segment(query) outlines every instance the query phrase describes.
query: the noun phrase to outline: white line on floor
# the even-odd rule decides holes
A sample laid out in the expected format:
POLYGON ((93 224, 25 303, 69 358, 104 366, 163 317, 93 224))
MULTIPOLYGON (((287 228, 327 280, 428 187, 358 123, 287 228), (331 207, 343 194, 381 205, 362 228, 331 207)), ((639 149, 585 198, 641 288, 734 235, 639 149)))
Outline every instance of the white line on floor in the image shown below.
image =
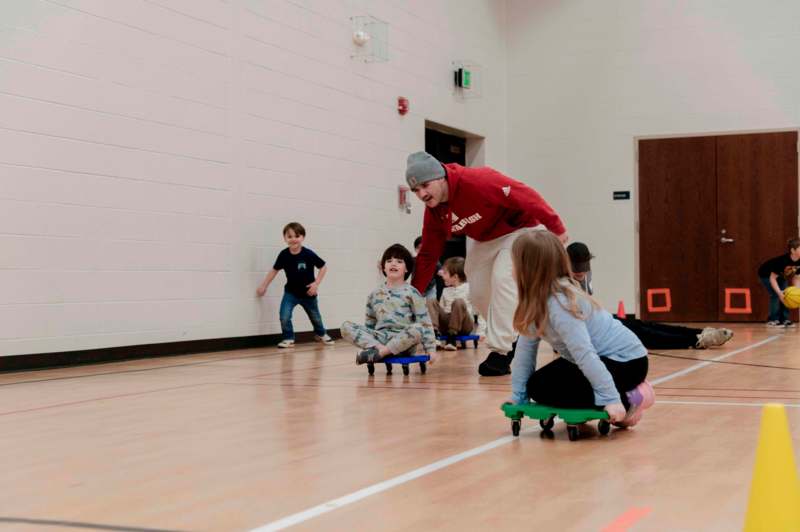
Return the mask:
POLYGON ((654 386, 675 378, 688 374, 708 366, 715 362, 723 360, 738 354, 761 346, 780 338, 782 336, 776 335, 737 350, 712 358, 679 371, 667 375, 654 380, 650 381, 654 386))
MULTIPOLYGON (((472 449, 432 463, 406 473, 378 483, 339 498, 334 499, 317 506, 270 523, 252 530, 254 532, 264 532, 281 530, 313 518, 320 515, 386 490, 436 471, 503 445, 518 438, 507 436, 472 449)), ((534 432, 539 428, 522 430, 520 434, 534 432)))
MULTIPOLYGON (((518 439, 512 436, 506 436, 467 451, 448 457, 395 477, 372 485, 339 498, 333 499, 319 505, 272 522, 254 529, 252 532, 268 532, 282 530, 358 501, 373 495, 387 490, 501 446, 518 439)), ((716 361, 725 359, 745 351, 756 348, 779 338, 781 336, 773 336, 766 339, 734 351, 716 357, 677 372, 672 373, 650 382, 655 385, 687 374, 707 366, 716 361)), ((538 428, 522 430, 522 433, 537 432, 538 428)), ((658 403, 670 403, 667 401, 658 401, 658 403)), ((681 402, 671 402, 675 404, 684 404, 681 402)))
POLYGON ((781 404, 786 407, 791 408, 800 408, 800 404, 791 404, 783 403, 780 401, 776 401, 768 403, 754 403, 732 402, 727 402, 719 401, 715 402, 709 401, 684 401, 664 400, 658 399, 655 404, 658 405, 664 404, 677 405, 690 405, 713 406, 739 406, 758 407, 762 407, 768 404, 781 404))

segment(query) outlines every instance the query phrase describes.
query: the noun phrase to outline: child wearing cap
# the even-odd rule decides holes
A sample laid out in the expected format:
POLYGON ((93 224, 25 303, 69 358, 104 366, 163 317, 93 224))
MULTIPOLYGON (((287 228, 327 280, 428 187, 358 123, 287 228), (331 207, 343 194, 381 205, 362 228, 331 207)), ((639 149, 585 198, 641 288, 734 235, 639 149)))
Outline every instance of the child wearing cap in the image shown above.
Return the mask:
MULTIPOLYGON (((716 328, 708 327, 701 329, 671 325, 662 323, 645 321, 633 318, 617 318, 622 324, 636 335, 647 349, 705 349, 710 347, 721 346, 733 337, 733 331, 726 328, 716 328)), ((581 242, 574 242, 567 247, 572 269, 571 277, 579 283, 582 289, 589 294, 593 294, 591 279, 591 269, 590 260, 595 257, 590 253, 588 246, 581 242)))
POLYGON ((585 243, 579 242, 574 242, 567 247, 567 251, 571 261, 572 271, 572 278, 577 281, 583 290, 589 294, 593 294, 592 283, 591 285, 592 276, 590 262, 593 257, 585 243))

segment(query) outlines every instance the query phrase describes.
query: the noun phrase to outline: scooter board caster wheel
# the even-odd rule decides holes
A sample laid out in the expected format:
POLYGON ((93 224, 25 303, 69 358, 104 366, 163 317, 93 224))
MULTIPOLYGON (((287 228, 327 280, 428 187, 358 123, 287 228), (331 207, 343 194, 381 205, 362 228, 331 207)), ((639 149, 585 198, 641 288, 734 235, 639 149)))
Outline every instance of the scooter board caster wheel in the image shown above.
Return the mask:
POLYGON ((430 361, 430 355, 416 355, 414 356, 392 356, 383 358, 382 361, 386 366, 387 370, 387 375, 392 375, 392 365, 396 364, 400 364, 404 375, 409 375, 410 371, 410 364, 414 364, 416 363, 420 364, 420 369, 421 373, 425 373, 427 369, 426 363, 430 361))
POLYGON ((594 420, 600 420, 604 423, 597 425, 602 434, 608 434, 602 430, 610 429, 607 412, 595 408, 577 409, 560 408, 536 403, 517 404, 505 404, 500 406, 506 417, 513 419, 519 419, 524 416, 538 420, 543 431, 550 432, 556 417, 562 419, 567 425, 569 439, 573 441, 579 438, 580 432, 578 425, 594 420))
POLYGON ((580 434, 578 426, 573 425, 569 425, 567 428, 568 438, 570 441, 574 441, 578 440, 580 434))

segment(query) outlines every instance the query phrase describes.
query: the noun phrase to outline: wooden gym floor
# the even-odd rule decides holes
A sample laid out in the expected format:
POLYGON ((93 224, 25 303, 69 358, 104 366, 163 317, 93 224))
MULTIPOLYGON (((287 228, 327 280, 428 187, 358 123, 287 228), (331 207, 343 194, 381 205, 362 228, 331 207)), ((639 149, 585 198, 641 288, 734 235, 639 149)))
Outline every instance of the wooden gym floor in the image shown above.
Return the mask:
MULTIPOLYGON (((509 378, 480 378, 475 370, 486 349, 449 352, 423 376, 415 366, 407 378, 397 367, 392 377, 379 365, 373 378, 354 364, 355 349, 342 341, 331 347, 303 343, 292 350, 262 349, 155 359, 0 375, 0 463, 4 482, 0 497, 0 530, 269 530, 291 525, 298 530, 542 530, 725 531, 741 529, 745 513, 762 403, 785 402, 794 439, 800 437, 800 331, 768 329, 760 325, 735 325, 735 338, 723 348, 668 352, 683 357, 719 360, 711 363, 652 355, 650 379, 655 385, 658 400, 635 429, 600 437, 592 426, 581 441, 568 442, 564 426, 557 423, 553 440, 540 438, 538 424, 526 419, 521 436, 515 439, 498 407, 509 394, 509 378)), ((543 345, 539 364, 549 361, 550 349, 543 345)))

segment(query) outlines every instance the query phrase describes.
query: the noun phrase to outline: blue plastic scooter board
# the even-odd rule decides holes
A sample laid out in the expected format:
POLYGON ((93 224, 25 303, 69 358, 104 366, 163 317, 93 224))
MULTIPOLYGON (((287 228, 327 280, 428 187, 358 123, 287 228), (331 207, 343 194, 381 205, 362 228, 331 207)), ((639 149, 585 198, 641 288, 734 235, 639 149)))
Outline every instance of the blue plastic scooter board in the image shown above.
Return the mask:
POLYGON ((512 434, 517 437, 520 431, 522 418, 527 417, 538 420, 544 434, 551 436, 555 418, 561 418, 567 425, 567 431, 570 442, 578 439, 579 435, 578 425, 593 420, 598 420, 598 431, 603 435, 607 435, 610 430, 608 414, 605 410, 587 409, 574 409, 558 408, 536 403, 530 403, 525 405, 517 405, 505 404, 501 407, 506 417, 511 419, 512 434))
POLYGON ((468 341, 472 341, 475 348, 477 348, 479 342, 480 336, 476 335, 460 335, 458 336, 438 336, 437 339, 443 341, 452 340, 460 344, 461 348, 465 349, 468 341))
MULTIPOLYGON (((383 358, 379 363, 382 363, 386 365, 387 375, 392 375, 392 365, 396 364, 400 364, 404 375, 409 375, 410 371, 410 364, 419 363, 421 374, 426 374, 427 363, 430 359, 430 355, 421 355, 419 356, 392 356, 383 358)), ((367 363, 367 367, 369 375, 373 375, 375 370, 375 363, 367 363)))

